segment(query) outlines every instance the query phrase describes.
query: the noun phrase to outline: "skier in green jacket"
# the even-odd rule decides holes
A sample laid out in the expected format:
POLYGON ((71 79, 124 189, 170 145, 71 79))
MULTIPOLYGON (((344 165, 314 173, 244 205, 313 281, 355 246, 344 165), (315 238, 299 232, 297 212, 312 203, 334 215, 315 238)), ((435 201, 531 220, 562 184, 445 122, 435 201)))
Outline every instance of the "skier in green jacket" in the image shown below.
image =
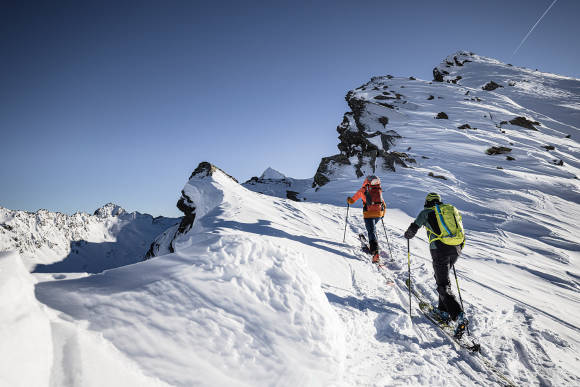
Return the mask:
MULTIPOLYGON (((455 329, 455 334, 460 336, 468 324, 468 320, 465 316, 461 306, 453 294, 449 277, 449 272, 457 260, 465 243, 465 240, 458 245, 451 245, 445 244, 439 240, 435 240, 430 243, 430 249, 439 299, 438 307, 434 309, 434 312, 441 321, 448 322, 451 320, 457 321, 457 325, 455 329)), ((404 234, 405 239, 412 239, 421 226, 425 226, 430 240, 432 240, 431 234, 437 235, 441 234, 434 207, 442 204, 440 195, 436 193, 429 193, 426 197, 424 208, 418 215, 414 222, 410 225, 404 234)))

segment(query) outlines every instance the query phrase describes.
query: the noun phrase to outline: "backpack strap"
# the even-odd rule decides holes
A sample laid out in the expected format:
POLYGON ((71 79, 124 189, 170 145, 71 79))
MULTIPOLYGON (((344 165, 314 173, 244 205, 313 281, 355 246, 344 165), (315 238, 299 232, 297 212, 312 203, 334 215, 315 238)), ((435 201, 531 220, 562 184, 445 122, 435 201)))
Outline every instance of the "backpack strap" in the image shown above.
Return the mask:
MULTIPOLYGON (((441 231, 441 234, 438 234, 433 231, 429 225, 429 223, 428 221, 425 225, 428 235, 428 239, 429 243, 431 243, 442 239, 442 237, 443 233, 441 231)), ((434 207, 432 207, 430 208, 436 212, 436 208, 434 207)))
POLYGON ((440 210, 439 205, 436 204, 435 206, 436 212, 437 217, 447 233, 447 235, 452 235, 452 234, 445 223, 440 210))

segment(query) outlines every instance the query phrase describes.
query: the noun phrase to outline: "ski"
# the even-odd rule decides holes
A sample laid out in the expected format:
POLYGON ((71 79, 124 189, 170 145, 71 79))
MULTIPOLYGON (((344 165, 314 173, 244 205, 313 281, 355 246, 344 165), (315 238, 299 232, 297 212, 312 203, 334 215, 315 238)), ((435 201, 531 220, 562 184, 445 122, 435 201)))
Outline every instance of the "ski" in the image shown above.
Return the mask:
MULTIPOLYGON (((383 277, 386 281, 386 285, 390 286, 394 286, 395 283, 393 278, 387 274, 388 269, 385 264, 381 260, 377 263, 373 263, 377 268, 379 272, 383 277)), ((370 250, 367 239, 363 233, 359 234, 359 239, 361 243, 363 252, 364 252, 370 255, 370 250)), ((379 255, 384 259, 384 255, 380 253, 379 255)))
POLYGON ((362 251, 367 254, 370 254, 370 249, 367 238, 366 237, 364 234, 360 233, 359 235, 359 239, 361 244, 362 251))
MULTIPOLYGON (((485 368, 492 374, 499 379, 504 386, 515 387, 515 383, 513 382, 499 370, 486 358, 481 353, 481 347, 478 341, 472 336, 464 335, 460 338, 455 337, 451 326, 438 320, 432 313, 434 307, 415 289, 411 288, 411 292, 419 304, 419 309, 423 315, 447 337, 453 344, 456 349, 461 348, 465 349, 474 356, 479 359, 485 368)), ((404 283, 405 287, 409 288, 407 280, 404 283)), ((399 278, 397 281, 403 282, 399 278)))
POLYGON ((411 289, 411 292, 417 300, 420 309, 424 316, 440 329, 447 336, 461 347, 471 352, 479 352, 481 347, 477 340, 471 336, 464 335, 459 338, 455 336, 453 327, 447 323, 441 321, 436 318, 433 313, 434 307, 427 301, 415 289, 411 289))

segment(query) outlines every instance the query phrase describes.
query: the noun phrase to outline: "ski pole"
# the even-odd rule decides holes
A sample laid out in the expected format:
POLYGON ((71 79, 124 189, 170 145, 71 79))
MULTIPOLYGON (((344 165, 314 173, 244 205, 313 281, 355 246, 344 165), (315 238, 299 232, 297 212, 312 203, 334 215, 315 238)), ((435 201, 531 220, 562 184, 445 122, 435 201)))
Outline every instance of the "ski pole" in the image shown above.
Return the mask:
POLYGON ((408 255, 408 278, 409 298, 409 310, 410 318, 412 317, 411 312, 411 274, 410 255, 410 241, 411 240, 407 239, 408 255))
POLYGON ((388 236, 384 222, 384 220, 382 217, 381 219, 383 226, 386 238, 389 251, 390 259, 393 260, 394 260, 394 257, 393 257, 391 248, 388 236))
POLYGON ((348 214, 350 205, 351 204, 347 203, 347 210, 345 222, 345 226, 343 240, 343 244, 345 241, 346 232, 348 221, 348 214))
MULTIPOLYGON (((464 310, 463 303, 461 295, 460 288, 458 283, 458 279, 454 265, 453 266, 454 275, 455 277, 458 291, 459 299, 460 297, 461 306, 462 310, 464 310)), ((468 324, 467 327, 466 325, 468 335, 470 335, 469 328, 468 324)))

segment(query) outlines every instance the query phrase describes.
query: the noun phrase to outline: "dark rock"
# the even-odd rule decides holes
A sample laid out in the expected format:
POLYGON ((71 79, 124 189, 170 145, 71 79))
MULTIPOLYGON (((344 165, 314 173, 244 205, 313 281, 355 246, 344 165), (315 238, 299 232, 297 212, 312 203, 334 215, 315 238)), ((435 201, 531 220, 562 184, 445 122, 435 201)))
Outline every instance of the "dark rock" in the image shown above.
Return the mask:
POLYGON ((399 134, 394 131, 388 131, 390 132, 380 134, 381 138, 381 143, 384 151, 388 151, 392 145, 394 145, 396 139, 400 139, 401 137, 399 134))
POLYGON ((422 156, 423 159, 428 159, 430 158, 426 156, 422 156))
POLYGON ((390 95, 390 93, 386 91, 381 93, 384 95, 390 95))
POLYGON ((187 196, 183 190, 181 192, 181 197, 178 201, 176 205, 178 209, 184 213, 184 217, 182 219, 178 228, 178 233, 182 234, 190 230, 194 222, 196 214, 195 213, 196 208, 192 200, 187 196))
POLYGON ((433 70, 433 75, 434 79, 433 80, 437 82, 443 82, 444 80, 443 74, 441 73, 437 67, 436 66, 433 70))
POLYGON ((509 80, 508 85, 512 87, 516 85, 516 82, 512 81, 510 81, 509 80))
POLYGON ((439 112, 435 118, 436 119, 448 119, 448 115, 444 112, 439 112))
POLYGON ((380 152, 383 159, 383 167, 390 170, 394 172, 395 170, 395 165, 399 165, 405 168, 409 168, 405 162, 405 161, 410 162, 414 159, 410 159, 408 154, 401 152, 380 152))
POLYGON ((391 75, 387 75, 387 77, 386 75, 387 79, 391 79, 394 77, 391 75))
POLYGON ((403 96, 402 94, 396 93, 395 94, 397 100, 398 98, 398 100, 402 98, 403 96))
POLYGON ((408 147, 407 151, 410 151, 412 148, 413 147, 408 147))
POLYGON ((374 86, 372 90, 379 91, 379 88, 375 86, 375 88, 374 86))
POLYGON ((435 98, 433 97, 435 96, 431 95, 426 99, 428 100, 432 100, 435 98))
POLYGON ((503 167, 499 166, 495 167, 498 169, 505 169, 503 167))
POLYGON ((542 147, 544 148, 548 151, 554 150, 555 148, 554 146, 550 145, 546 145, 542 147))
POLYGON ((236 179, 225 172, 223 170, 208 162, 201 162, 198 166, 192 173, 190 176, 190 179, 194 177, 194 176, 203 177, 212 176, 216 171, 220 171, 221 172, 230 178, 237 183, 239 182, 236 179))
POLYGON ((554 160, 554 164, 558 166, 563 166, 564 164, 563 160, 559 159, 561 160, 554 160))
POLYGON ((466 124, 459 126, 458 129, 471 129, 471 126, 469 124, 466 124))
POLYGON ((376 104, 392 109, 395 109, 394 105, 382 102, 380 102, 376 104))
POLYGON ((486 150, 486 154, 490 155, 503 154, 511 152, 512 149, 510 148, 501 146, 501 147, 492 146, 486 150))
POLYGON ((566 138, 571 138, 571 134, 569 134, 564 137, 566 138))
POLYGON ((386 100, 390 98, 384 95, 375 95, 377 96, 373 97, 374 99, 381 100, 386 100))
POLYGON ((7 224, 3 223, 1 225, 0 223, 0 227, 1 227, 7 230, 8 231, 12 231, 13 229, 13 227, 7 224))
POLYGON ((502 121, 501 120, 500 125, 505 125, 509 123, 506 121, 502 121))
POLYGON ((364 125, 360 122, 360 118, 365 108, 365 101, 363 100, 352 97, 351 92, 348 92, 346 98, 346 100, 352 112, 353 117, 357 127, 359 131, 365 131, 364 125))
POLYGON ((296 201, 300 201, 297 196, 299 192, 288 190, 286 192, 286 197, 291 200, 296 201))
POLYGON ((517 117, 509 121, 510 124, 522 127, 533 130, 539 130, 533 125, 540 125, 540 123, 536 121, 532 121, 527 119, 524 117, 517 117))
POLYGON ((467 91, 466 92, 464 95, 468 95, 470 91, 469 90, 467 91))
POLYGON ((380 123, 384 126, 382 127, 386 127, 386 126, 389 122, 389 121, 388 117, 384 116, 382 116, 378 118, 379 123, 380 123))
POLYGON ((487 91, 491 91, 504 86, 502 86, 498 84, 493 81, 491 81, 486 84, 486 85, 482 87, 482 89, 487 91))
POLYGON ((412 76, 411 77, 410 75, 409 80, 416 80, 416 78, 412 76))
POLYGON ((429 172, 428 176, 439 179, 446 180, 448 179, 445 176, 441 175, 436 175, 432 172, 429 172))
POLYGON ((337 155, 322 158, 316 173, 314 177, 313 188, 317 186, 322 187, 330 181, 328 177, 324 175, 327 174, 329 170, 329 166, 334 165, 349 165, 351 164, 348 157, 342 153, 337 155))
POLYGON ((456 76, 456 78, 452 80, 448 80, 448 83, 457 84, 457 81, 461 80, 463 78, 460 76, 456 76))
POLYGON ((511 156, 510 156, 506 156, 506 160, 511 161, 517 160, 513 157, 511 156))

